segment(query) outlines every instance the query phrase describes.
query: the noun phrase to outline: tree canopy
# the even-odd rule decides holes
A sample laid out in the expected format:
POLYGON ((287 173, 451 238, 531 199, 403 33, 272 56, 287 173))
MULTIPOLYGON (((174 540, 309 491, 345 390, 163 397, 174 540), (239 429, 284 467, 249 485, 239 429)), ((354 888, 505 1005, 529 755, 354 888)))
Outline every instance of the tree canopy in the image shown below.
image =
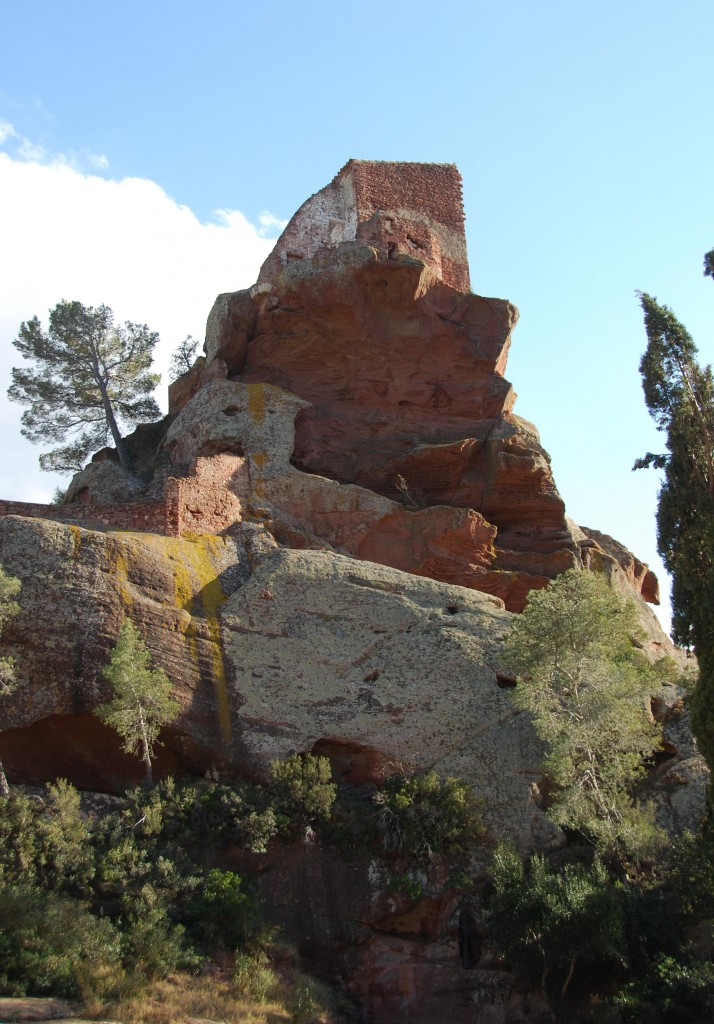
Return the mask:
POLYGON ((542 769, 555 788, 549 814, 556 824, 581 832, 606 852, 638 856, 656 837, 653 824, 632 798, 632 787, 644 772, 643 762, 659 744, 659 729, 652 720, 648 696, 659 688, 659 677, 632 641, 639 633, 634 605, 623 601, 600 575, 571 569, 551 582, 545 590, 531 592, 524 612, 516 618, 504 650, 504 664, 518 672, 518 684, 512 695, 516 706, 531 713, 536 731, 548 746, 542 769))
POLYGON ((172 379, 175 379, 192 369, 194 363, 198 346, 198 340, 193 338, 190 334, 176 347, 172 354, 169 369, 172 379))
MULTIPOLYGON (((640 364, 645 401, 653 419, 666 438, 666 452, 659 454, 648 453, 635 463, 634 469, 652 466, 665 471, 658 499, 657 526, 658 550, 672 578, 673 640, 696 652, 701 673, 693 701, 693 726, 700 748, 710 767, 714 769, 714 380, 711 367, 699 365, 697 347, 672 310, 644 292, 639 294, 648 342, 640 364)), ((714 249, 704 257, 704 275, 714 276, 714 249)))
POLYGON ((98 707, 95 712, 99 718, 118 732, 123 741, 123 748, 127 753, 140 754, 144 762, 147 785, 153 785, 152 759, 154 747, 162 726, 171 722, 179 715, 180 707, 171 697, 171 683, 164 670, 150 668, 150 653, 137 629, 127 618, 123 623, 108 665, 101 672, 113 688, 113 697, 111 701, 98 707))
POLYGON ((49 328, 45 333, 37 316, 21 324, 18 338, 12 343, 31 366, 13 369, 8 398, 28 407, 22 417, 22 435, 34 443, 58 442, 58 446, 40 455, 40 467, 46 471, 74 472, 82 468, 91 454, 112 440, 121 463, 127 470, 131 467, 118 425, 123 421, 132 425, 157 419, 161 412, 152 394, 161 377, 150 372, 152 353, 159 337, 146 326, 127 322, 122 326, 115 325, 112 311, 108 306, 86 307, 79 302, 62 300, 50 313, 49 328))

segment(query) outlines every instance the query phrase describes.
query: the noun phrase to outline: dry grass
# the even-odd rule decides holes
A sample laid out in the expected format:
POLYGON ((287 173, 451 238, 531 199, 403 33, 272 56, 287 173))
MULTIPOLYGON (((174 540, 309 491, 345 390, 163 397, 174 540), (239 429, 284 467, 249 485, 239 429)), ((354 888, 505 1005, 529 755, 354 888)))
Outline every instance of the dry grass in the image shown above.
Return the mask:
POLYGON ((183 974, 176 974, 164 980, 152 982, 140 992, 104 1006, 85 1007, 90 1016, 100 1016, 105 1019, 110 1018, 123 1024, 185 1024, 193 1018, 232 1024, 287 1024, 292 1018, 281 1002, 260 1003, 248 996, 238 995, 228 976, 218 973, 198 978, 183 974))

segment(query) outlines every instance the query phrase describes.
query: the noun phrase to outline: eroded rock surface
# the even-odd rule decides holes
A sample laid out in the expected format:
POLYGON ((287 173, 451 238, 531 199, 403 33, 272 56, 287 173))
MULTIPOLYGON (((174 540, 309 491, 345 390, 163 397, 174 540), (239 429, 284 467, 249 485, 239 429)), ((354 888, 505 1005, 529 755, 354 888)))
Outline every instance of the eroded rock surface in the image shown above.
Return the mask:
POLYGON ((485 801, 485 816, 496 832, 513 835, 523 846, 548 844, 556 835, 532 799, 541 752, 526 715, 516 713, 496 678, 499 645, 511 618, 497 598, 327 552, 275 550, 250 535, 190 541, 137 534, 101 533, 44 521, 8 518, 0 522, 0 549, 5 568, 22 580, 22 613, 8 626, 6 641, 18 664, 20 685, 4 721, 3 760, 9 773, 24 780, 68 775, 79 783, 113 788, 126 773, 139 777, 141 764, 118 754, 118 741, 91 713, 109 694, 100 672, 116 639, 123 615, 129 614, 145 638, 155 662, 168 672, 183 714, 165 734, 158 771, 219 768, 264 774, 271 759, 311 748, 333 753, 347 779, 377 778, 390 762, 466 777, 485 801))

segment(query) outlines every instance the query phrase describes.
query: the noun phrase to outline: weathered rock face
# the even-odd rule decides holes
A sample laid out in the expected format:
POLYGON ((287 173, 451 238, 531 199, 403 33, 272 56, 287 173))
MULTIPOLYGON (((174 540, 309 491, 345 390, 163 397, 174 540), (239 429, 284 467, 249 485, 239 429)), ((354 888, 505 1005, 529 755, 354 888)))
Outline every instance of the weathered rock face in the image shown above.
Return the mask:
POLYGON ((485 799, 487 818, 497 832, 513 835, 524 846, 551 842, 556 834, 531 798, 541 752, 526 715, 516 713, 496 678, 499 645, 510 619, 498 599, 327 552, 277 550, 265 531, 247 529, 236 537, 184 540, 136 534, 104 534, 57 523, 9 517, 0 521, 0 548, 5 569, 22 579, 22 612, 7 628, 6 641, 17 661, 21 685, 6 714, 2 742, 4 764, 15 778, 34 779, 65 773, 80 783, 113 788, 132 761, 117 757, 118 741, 90 713, 109 693, 101 674, 123 617, 129 614, 145 638, 155 661, 168 672, 183 710, 179 721, 166 732, 159 770, 199 770, 211 767, 265 774, 270 760, 294 751, 315 749, 333 754, 347 780, 375 779, 392 762, 464 776, 485 799))
MULTIPOLYGON (((502 375, 516 311, 506 302, 459 294, 442 283, 422 262, 405 258, 384 262, 370 247, 343 243, 332 254, 287 264, 270 288, 220 296, 208 322, 206 385, 221 376, 237 383, 270 383, 300 398, 288 458, 303 473, 358 485, 366 491, 418 505, 471 510, 496 540, 489 557, 467 555, 469 541, 458 543, 466 571, 448 570, 448 579, 501 596, 510 610, 521 610, 528 591, 579 562, 578 548, 565 521, 563 507, 534 427, 509 412, 515 396, 502 375)), ((406 571, 425 572, 424 560, 418 554, 399 563, 406 571)), ((381 560, 379 545, 360 552, 353 546, 350 553, 381 560)), ((282 502, 283 519, 294 512, 287 495, 282 502)), ((322 524, 315 518, 310 533, 320 536, 322 524)))

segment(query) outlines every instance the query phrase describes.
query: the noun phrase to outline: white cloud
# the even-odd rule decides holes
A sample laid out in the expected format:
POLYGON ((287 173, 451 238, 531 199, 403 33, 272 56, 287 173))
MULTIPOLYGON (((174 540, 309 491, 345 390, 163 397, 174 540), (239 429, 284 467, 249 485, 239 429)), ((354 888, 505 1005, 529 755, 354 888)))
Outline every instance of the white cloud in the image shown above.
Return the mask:
POLYGON ((88 161, 93 168, 99 170, 107 169, 109 166, 109 161, 105 154, 95 154, 91 152, 88 152, 87 157, 88 161))
MULTIPOLYGON (((58 480, 37 469, 38 448, 24 441, 19 433, 22 408, 3 399, 10 380, 10 366, 23 364, 12 344, 20 323, 37 314, 46 325, 49 311, 62 298, 90 305, 109 304, 120 321, 144 322, 162 335, 155 366, 164 375, 158 398, 165 399, 166 370, 172 349, 188 334, 203 340, 206 317, 217 294, 251 285, 274 242, 262 236, 266 226, 255 227, 239 210, 217 211, 215 223, 201 223, 188 207, 177 204, 154 181, 129 177, 119 182, 80 172, 63 160, 44 163, 0 151, 0 425, 4 442, 0 451, 0 497, 39 501, 50 497, 58 480)), ((0 125, 0 139, 13 137, 21 143, 11 126, 0 125)))
POLYGON ((0 145, 2 145, 8 140, 13 138, 16 134, 13 125, 8 122, 3 120, 4 121, 0 121, 0 145))
POLYGON ((261 236, 266 237, 270 235, 274 237, 282 231, 289 221, 278 218, 268 211, 262 211, 259 217, 259 223, 260 225, 259 232, 261 236))

